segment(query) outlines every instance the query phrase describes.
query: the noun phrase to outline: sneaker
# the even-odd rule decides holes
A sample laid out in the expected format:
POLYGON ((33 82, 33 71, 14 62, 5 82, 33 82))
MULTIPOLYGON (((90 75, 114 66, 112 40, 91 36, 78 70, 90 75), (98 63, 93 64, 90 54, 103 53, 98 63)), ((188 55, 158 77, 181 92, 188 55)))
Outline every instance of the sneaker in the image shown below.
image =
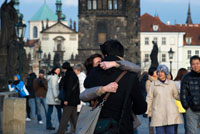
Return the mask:
POLYGON ((42 125, 43 123, 43 121, 39 121, 38 124, 42 125))
POLYGON ((31 121, 31 119, 27 117, 26 120, 27 121, 31 121))
POLYGON ((53 127, 48 127, 45 129, 50 130, 55 130, 55 128, 53 127))

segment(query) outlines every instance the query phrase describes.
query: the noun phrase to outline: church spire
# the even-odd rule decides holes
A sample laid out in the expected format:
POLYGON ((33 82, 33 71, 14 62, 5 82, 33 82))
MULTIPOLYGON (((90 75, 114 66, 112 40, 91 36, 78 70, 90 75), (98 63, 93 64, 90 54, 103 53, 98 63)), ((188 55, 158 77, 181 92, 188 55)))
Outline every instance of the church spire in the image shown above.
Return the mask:
POLYGON ((187 17, 186 24, 193 24, 192 21, 190 8, 190 1, 188 5, 188 10, 187 17))

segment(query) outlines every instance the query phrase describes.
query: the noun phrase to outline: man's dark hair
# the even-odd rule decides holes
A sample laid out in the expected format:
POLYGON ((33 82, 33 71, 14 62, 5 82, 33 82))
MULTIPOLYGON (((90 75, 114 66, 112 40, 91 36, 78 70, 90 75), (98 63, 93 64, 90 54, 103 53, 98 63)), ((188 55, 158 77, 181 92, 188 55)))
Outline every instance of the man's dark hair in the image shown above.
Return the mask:
POLYGON ((150 67, 148 71, 148 74, 152 76, 154 72, 154 70, 155 72, 157 68, 155 67, 150 67))
POLYGON ((199 60, 200 62, 200 57, 196 55, 195 55, 191 57, 190 60, 190 65, 192 65, 192 61, 195 60, 199 60))
POLYGON ((116 40, 109 40, 104 43, 105 44, 100 45, 101 50, 103 55, 106 56, 104 55, 111 56, 118 56, 123 57, 124 55, 124 48, 120 42, 116 40))

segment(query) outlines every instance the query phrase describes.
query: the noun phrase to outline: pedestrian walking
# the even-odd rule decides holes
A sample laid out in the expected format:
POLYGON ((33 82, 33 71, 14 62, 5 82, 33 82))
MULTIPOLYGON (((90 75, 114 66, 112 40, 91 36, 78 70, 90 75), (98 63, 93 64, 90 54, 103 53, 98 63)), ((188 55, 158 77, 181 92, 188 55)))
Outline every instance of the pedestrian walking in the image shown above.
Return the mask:
POLYGON ((51 120, 51 116, 53 111, 53 107, 55 107, 56 108, 59 122, 60 122, 62 115, 61 108, 61 104, 59 98, 58 100, 59 90, 59 79, 60 69, 57 65, 57 67, 54 67, 48 74, 47 78, 48 84, 48 88, 46 98, 46 102, 48 105, 47 115, 46 124, 46 129, 50 130, 54 130, 55 129, 52 125, 51 120))
POLYGON ((35 96, 34 85, 33 87, 34 83, 33 85, 35 79, 36 79, 37 76, 36 75, 34 72, 30 71, 27 78, 26 87, 30 95, 28 96, 27 97, 27 102, 28 102, 27 104, 30 109, 30 118, 26 118, 27 121, 29 121, 33 119, 35 119, 36 115, 36 110, 37 112, 36 105, 36 101, 35 96))
POLYGON ((168 67, 164 65, 159 65, 156 71, 158 76, 158 80, 153 81, 150 86, 146 99, 146 100, 148 104, 148 109, 147 111, 148 117, 151 117, 151 121, 150 126, 155 127, 156 129, 156 134, 165 134, 163 133, 170 134, 174 134, 174 125, 177 124, 181 124, 182 122, 182 120, 179 112, 175 102, 175 99, 179 99, 178 89, 177 89, 174 81, 170 80, 167 79, 168 73, 169 75, 168 67))
MULTIPOLYGON (((63 109, 63 113, 59 126, 57 133, 60 134, 64 134, 67 128, 67 125, 70 119, 72 124, 71 124, 74 128, 76 127, 77 117, 77 105, 80 104, 80 100, 79 97, 80 93, 79 84, 79 80, 72 68, 69 62, 65 62, 62 67, 63 71, 64 69, 65 71, 64 77, 61 79, 61 83, 64 84, 60 87, 64 88, 60 90, 63 90, 62 93, 63 98, 59 98, 62 100, 63 109)), ((75 131, 74 129, 73 133, 75 131)))
MULTIPOLYGON (((83 86, 84 82, 84 81, 86 77, 85 73, 83 72, 83 68, 84 69, 82 64, 76 64, 73 68, 73 69, 77 76, 79 80, 79 85, 80 93, 82 93, 85 89, 84 84, 83 86)), ((81 109, 82 105, 86 105, 86 102, 85 104, 82 100, 79 105, 77 107, 77 112, 79 113, 81 109)))
MULTIPOLYGON (((148 71, 148 80, 147 80, 145 85, 147 94, 148 94, 150 87, 151 83, 156 80, 157 80, 157 78, 156 67, 150 67, 148 71)), ((151 118, 150 116, 149 119, 149 134, 154 134, 154 128, 150 126, 151 118)))
MULTIPOLYGON (((176 84, 176 86, 178 90, 179 94, 180 94, 181 81, 183 77, 188 71, 184 68, 180 68, 178 71, 176 78, 174 80, 176 84)), ((186 112, 184 108, 182 106, 181 102, 178 100, 176 100, 176 104, 180 113, 183 115, 184 123, 185 134, 187 134, 186 119, 186 113, 185 115, 186 112)), ((178 134, 178 125, 175 125, 175 134, 178 134)))
POLYGON ((36 103, 37 113, 38 124, 43 124, 43 122, 41 114, 41 107, 42 105, 45 112, 45 116, 47 116, 47 106, 46 101, 47 85, 47 81, 44 77, 44 70, 40 70, 39 72, 39 76, 38 78, 34 80, 34 87, 36 99, 36 103))
POLYGON ((191 71, 184 76, 181 82, 181 89, 180 93, 181 101, 183 107, 186 111, 186 118, 187 130, 187 134, 196 134, 198 129, 199 128, 197 128, 200 123, 200 57, 195 55, 190 58, 190 61, 191 71))

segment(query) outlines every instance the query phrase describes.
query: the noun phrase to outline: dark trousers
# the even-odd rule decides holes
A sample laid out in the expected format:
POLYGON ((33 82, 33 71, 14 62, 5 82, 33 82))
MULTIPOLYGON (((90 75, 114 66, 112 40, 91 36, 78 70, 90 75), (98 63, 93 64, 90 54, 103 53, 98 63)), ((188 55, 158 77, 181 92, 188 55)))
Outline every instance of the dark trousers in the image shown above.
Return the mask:
POLYGON ((166 125, 168 126, 164 126, 156 127, 156 134, 174 134, 175 133, 174 130, 174 125, 166 125))
POLYGON ((51 117, 53 110, 53 106, 55 106, 57 110, 58 119, 60 123, 60 121, 62 116, 61 107, 60 105, 48 105, 47 117, 46 122, 46 127, 52 127, 51 118, 51 117))
POLYGON ((28 102, 29 98, 27 95, 26 100, 26 109, 27 117, 30 118, 31 118, 30 115, 30 107, 28 102))
POLYGON ((68 121, 71 120, 71 124, 74 128, 76 127, 77 117, 77 106, 64 106, 63 109, 63 114, 60 122, 58 132, 56 133, 60 134, 64 134, 67 128, 68 121))
POLYGON ((154 128, 150 126, 151 118, 150 116, 149 121, 149 134, 154 134, 154 128))

